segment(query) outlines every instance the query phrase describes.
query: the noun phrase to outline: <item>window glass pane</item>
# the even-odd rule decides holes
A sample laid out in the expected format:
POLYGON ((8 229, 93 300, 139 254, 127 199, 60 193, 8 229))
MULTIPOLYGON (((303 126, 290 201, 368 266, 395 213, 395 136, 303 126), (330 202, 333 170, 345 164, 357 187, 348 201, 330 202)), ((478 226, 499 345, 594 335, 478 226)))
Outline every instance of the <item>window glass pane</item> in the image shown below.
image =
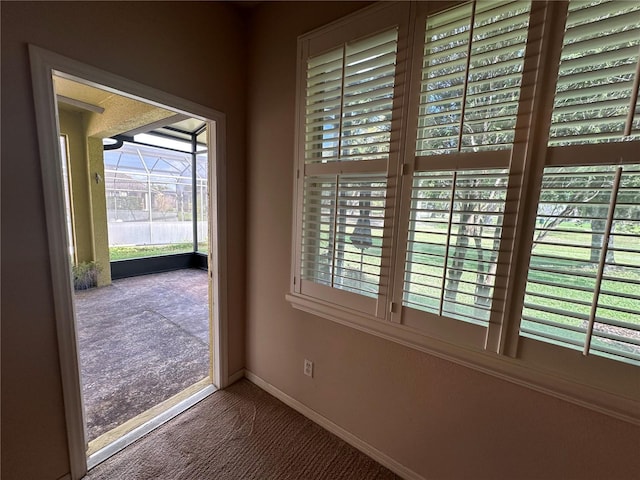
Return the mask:
POLYGON ((397 33, 395 29, 373 37, 347 44, 341 48, 308 60, 307 69, 305 128, 305 163, 323 163, 341 161, 387 159, 390 151, 390 136, 393 101, 397 47, 397 33))
POLYGON ((609 142, 633 139, 640 139, 640 108, 636 108, 632 126, 633 135, 625 137, 624 132, 630 108, 634 77, 639 59, 640 33, 640 2, 588 2, 572 1, 570 5, 563 45, 559 75, 555 96, 549 146, 609 142))
POLYGON ((583 350, 585 344, 586 334, 591 312, 595 313, 591 352, 599 355, 612 356, 640 364, 640 241, 640 165, 623 165, 619 191, 613 190, 617 166, 547 167, 544 173, 528 276, 521 328, 521 334, 541 340, 583 350), (598 269, 600 261, 604 261, 602 275, 598 269), (611 212, 612 220, 609 230, 607 219, 611 212), (608 233, 608 243, 603 245, 608 233))
POLYGON ((452 172, 421 172, 414 174, 405 273, 403 305, 441 315, 475 323, 487 324, 491 308, 507 185, 507 171, 501 169, 452 172))
POLYGON ((303 279, 328 286, 372 297, 377 296, 379 288, 386 185, 386 181, 383 175, 368 175, 364 176, 342 175, 340 176, 311 176, 305 179, 304 220, 302 239, 302 261, 301 274, 303 279))
POLYGON ((196 176, 197 220, 197 230, 198 240, 197 251, 203 253, 208 253, 209 244, 208 239, 208 186, 208 157, 206 153, 196 155, 196 176))
POLYGON ((416 149, 416 155, 444 154, 460 151, 494 150, 510 148, 513 142, 529 18, 530 2, 478 2, 470 3, 427 17, 416 149))
POLYGON ((189 252, 193 252, 193 209, 191 155, 159 148, 125 143, 121 149, 104 151, 106 193, 109 242, 111 260, 189 252))
POLYGON ((67 136, 61 135, 59 139, 60 143, 61 161, 62 175, 64 195, 66 225, 69 253, 70 258, 72 263, 75 263, 75 246, 71 198, 71 194, 69 164, 67 144, 67 136))

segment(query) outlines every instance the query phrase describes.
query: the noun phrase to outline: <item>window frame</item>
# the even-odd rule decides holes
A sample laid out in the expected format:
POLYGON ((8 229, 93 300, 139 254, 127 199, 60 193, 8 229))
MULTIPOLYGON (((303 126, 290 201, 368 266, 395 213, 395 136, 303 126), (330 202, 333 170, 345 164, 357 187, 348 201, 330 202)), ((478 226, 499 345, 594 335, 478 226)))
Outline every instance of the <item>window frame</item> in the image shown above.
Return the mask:
POLYGON ((335 23, 299 38, 298 43, 298 71, 296 89, 296 129, 295 152, 299 162, 295 163, 294 180, 294 202, 293 256, 291 276, 291 293, 306 298, 314 298, 350 311, 355 311, 381 320, 385 320, 390 284, 391 255, 395 224, 386 220, 393 217, 397 207, 395 202, 402 143, 401 134, 403 130, 401 123, 404 119, 401 106, 406 104, 408 90, 404 79, 406 72, 396 70, 391 125, 390 151, 388 161, 378 160, 351 163, 338 161, 319 166, 305 163, 305 140, 306 59, 343 47, 348 43, 396 28, 398 32, 396 66, 406 64, 408 55, 410 3, 388 3, 374 6, 353 14, 335 23), (355 174, 386 174, 386 201, 379 290, 377 298, 365 297, 345 290, 341 290, 301 279, 301 266, 303 255, 301 242, 303 227, 304 183, 305 177, 318 174, 346 175, 355 174), (356 28, 351 20, 357 18, 356 28))
MULTIPOLYGON (((542 81, 546 78, 557 78, 568 2, 532 1, 514 143, 511 151, 498 151, 499 156, 508 155, 509 181, 496 277, 493 312, 487 327, 479 331, 474 325, 443 317, 426 322, 427 326, 403 321, 402 297, 406 244, 413 173, 421 159, 414 156, 417 131, 417 114, 424 43, 424 19, 429 15, 467 2, 402 2, 371 6, 327 26, 301 36, 298 43, 298 78, 296 102, 296 161, 294 165, 294 227, 292 231, 292 257, 291 290, 285 297, 295 308, 544 393, 552 395, 635 424, 640 425, 640 382, 629 381, 637 377, 640 367, 594 355, 584 356, 578 351, 524 337, 519 334, 520 315, 522 310, 528 269, 543 171, 556 157, 555 149, 564 148, 574 162, 584 163, 584 147, 594 148, 596 158, 604 152, 611 157, 628 154, 639 147, 637 141, 573 147, 547 147, 556 83, 542 81), (377 301, 375 315, 366 313, 347 297, 334 301, 331 296, 315 296, 300 289, 300 235, 302 228, 302 183, 304 179, 304 146, 299 139, 304 136, 305 61, 310 41, 320 50, 329 48, 333 39, 357 38, 366 35, 370 19, 380 16, 390 20, 388 13, 393 7, 403 11, 408 31, 412 33, 405 48, 401 48, 399 35, 397 73, 401 72, 402 103, 398 109, 401 117, 392 124, 392 134, 399 138, 401 151, 395 168, 389 168, 386 219, 391 236, 388 281, 389 297, 377 301)), ((451 169, 452 160, 439 165, 432 169, 451 169)), ((464 155, 458 155, 460 168, 468 165, 464 155)), ((418 311, 417 316, 427 317, 425 312, 418 311)), ((506 159, 501 159, 496 164, 503 165, 506 159)))

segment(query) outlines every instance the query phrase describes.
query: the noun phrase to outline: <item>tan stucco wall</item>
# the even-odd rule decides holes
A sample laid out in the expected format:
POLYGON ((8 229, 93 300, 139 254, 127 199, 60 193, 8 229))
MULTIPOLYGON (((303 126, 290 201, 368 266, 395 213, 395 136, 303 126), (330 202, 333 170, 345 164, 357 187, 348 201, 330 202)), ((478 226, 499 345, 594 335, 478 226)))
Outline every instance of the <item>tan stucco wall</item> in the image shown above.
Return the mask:
POLYGON ((104 167, 102 142, 100 138, 87 138, 86 131, 87 120, 92 116, 81 112, 71 111, 61 108, 59 112, 60 133, 67 137, 70 174, 70 183, 73 223, 77 263, 96 260, 101 267, 98 279, 98 286, 104 286, 111 283, 109 260, 107 216, 104 177, 104 167), (97 173, 99 181, 95 182, 97 173))
POLYGON ((226 113, 227 117, 228 196, 234 211, 230 218, 227 242, 229 246, 229 368, 232 373, 244 366, 244 276, 245 126, 244 23, 232 5, 210 2, 154 2, 151 11, 148 2, 1 2, 1 144, 2 290, 1 376, 2 380, 1 444, 2 454, 1 476, 3 480, 56 480, 68 473, 69 467, 56 333, 40 167, 27 44, 31 43, 149 86, 226 113))
POLYGON ((105 138, 126 132, 175 115, 176 113, 124 97, 117 95, 113 95, 99 105, 106 110, 100 114, 95 113, 87 116, 87 135, 91 137, 105 138))
POLYGON ((94 258, 102 268, 98 276, 98 286, 104 286, 111 283, 109 256, 108 227, 106 199, 103 149, 102 142, 102 138, 90 137, 86 139, 88 162, 88 180, 90 187, 90 196, 89 200, 91 205, 91 221, 94 258))
POLYGON ((67 137, 68 152, 69 158, 70 188, 72 192, 71 198, 73 213, 73 222, 77 262, 83 262, 93 260, 93 242, 91 228, 91 207, 89 199, 89 183, 87 155, 83 114, 78 112, 59 110, 59 119, 60 133, 67 137))
POLYGON ((632 479, 640 472, 639 428, 572 404, 355 330, 294 309, 284 299, 289 287, 291 253, 296 37, 360 6, 325 3, 277 2, 259 6, 251 26, 248 122, 247 368, 292 397, 428 479, 632 479), (303 358, 314 360, 314 379, 303 376, 303 358))

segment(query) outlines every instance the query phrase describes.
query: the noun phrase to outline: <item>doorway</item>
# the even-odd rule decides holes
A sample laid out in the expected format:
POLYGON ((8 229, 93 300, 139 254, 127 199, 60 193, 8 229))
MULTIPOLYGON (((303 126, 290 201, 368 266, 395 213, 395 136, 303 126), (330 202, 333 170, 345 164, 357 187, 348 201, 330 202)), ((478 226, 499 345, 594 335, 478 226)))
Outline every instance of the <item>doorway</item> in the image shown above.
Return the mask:
MULTIPOLYGON (((114 75, 30 45, 33 82, 50 250, 50 257, 54 294, 72 478, 81 478, 89 467, 96 464, 227 383, 226 358, 225 249, 225 217, 223 208, 225 203, 224 132, 225 116, 210 109, 114 75), (203 266, 202 252, 198 252, 198 236, 208 238, 204 257, 208 309, 211 314, 209 341, 209 372, 204 381, 199 381, 182 396, 174 396, 164 410, 145 410, 147 416, 122 435, 87 458, 87 449, 79 358, 77 322, 72 281, 72 264, 70 252, 79 260, 82 248, 91 252, 91 260, 103 264, 96 276, 97 286, 111 284, 114 270, 109 259, 107 208, 108 200, 105 187, 88 189, 84 203, 89 206, 89 224, 83 232, 77 219, 69 221, 69 217, 79 217, 79 212, 65 206, 65 195, 68 191, 64 179, 73 173, 63 171, 63 152, 60 148, 59 104, 61 95, 54 87, 54 78, 70 81, 117 96, 120 101, 142 103, 162 119, 150 114, 142 124, 129 124, 125 130, 115 122, 100 125, 100 119, 90 125, 85 121, 85 129, 94 128, 94 135, 86 135, 87 175, 90 185, 104 185, 107 174, 102 155, 103 139, 123 135, 132 141, 142 127, 153 133, 185 120, 194 120, 204 124, 209 145, 207 175, 208 193, 177 186, 160 188, 157 195, 138 195, 139 211, 149 210, 148 223, 154 223, 154 207, 159 205, 166 217, 172 217, 173 223, 191 217, 193 251, 167 255, 126 259, 136 264, 127 270, 132 275, 179 269, 180 262, 190 261, 189 267, 203 266), (204 235, 194 214, 198 200, 202 209, 207 208, 210 221, 204 235), (89 245, 79 239, 83 235, 93 237, 89 245)), ((101 107, 69 95, 61 100, 80 108, 101 107)))

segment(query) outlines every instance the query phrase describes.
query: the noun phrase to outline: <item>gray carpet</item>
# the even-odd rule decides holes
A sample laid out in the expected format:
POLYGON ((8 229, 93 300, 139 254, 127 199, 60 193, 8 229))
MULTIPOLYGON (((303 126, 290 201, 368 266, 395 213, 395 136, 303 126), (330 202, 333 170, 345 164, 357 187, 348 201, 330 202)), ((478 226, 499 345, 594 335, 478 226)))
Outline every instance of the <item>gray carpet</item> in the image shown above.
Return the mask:
POLYGON ((397 479, 396 475, 246 380, 242 380, 223 391, 217 392, 90 471, 86 480, 214 479, 221 480, 255 479, 264 480, 347 480, 374 480, 397 479))
POLYGON ((87 436, 90 441, 172 396, 207 376, 209 371, 208 324, 208 297, 207 272, 200 270, 188 269, 113 281, 111 286, 76 292, 75 300, 81 375, 87 425, 87 436))

